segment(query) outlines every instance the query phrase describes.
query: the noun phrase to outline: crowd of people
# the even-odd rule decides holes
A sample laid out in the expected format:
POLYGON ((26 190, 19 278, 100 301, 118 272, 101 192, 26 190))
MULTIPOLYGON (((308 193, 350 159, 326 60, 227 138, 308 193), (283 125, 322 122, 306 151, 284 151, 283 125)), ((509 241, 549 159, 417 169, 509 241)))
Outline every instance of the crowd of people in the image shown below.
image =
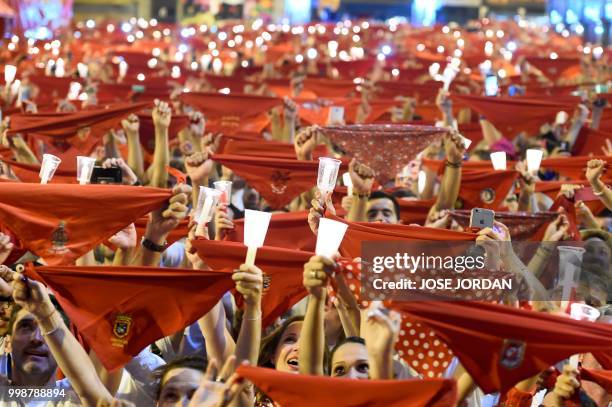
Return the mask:
POLYGON ((612 401, 612 260, 610 167, 612 163, 611 52, 568 32, 522 20, 483 20, 421 29, 400 22, 347 21, 301 25, 267 24, 260 20, 182 27, 134 18, 125 22, 85 20, 43 42, 15 35, 3 43, 0 56, 4 69, 0 156, 0 405, 199 406, 496 406, 608 406, 612 401), (513 292, 489 301, 373 301, 360 290, 368 273, 360 260, 363 241, 471 242, 486 255, 487 269, 518 282, 527 299, 513 292), (337 253, 323 257, 316 244, 324 218, 348 225, 337 253), (577 246, 576 278, 567 295, 559 271, 569 265, 558 259, 558 246, 577 246), (339 159, 339 177, 332 177, 332 192, 317 186, 320 157, 339 159), (271 213, 264 244, 252 249, 253 224, 247 218, 252 212, 271 213), (496 221, 489 228, 471 228, 468 217, 472 208, 494 209, 496 221), (594 315, 576 320, 575 303, 594 315), (88 174, 86 156, 96 161, 88 174), (529 241, 533 250, 517 248, 529 241))

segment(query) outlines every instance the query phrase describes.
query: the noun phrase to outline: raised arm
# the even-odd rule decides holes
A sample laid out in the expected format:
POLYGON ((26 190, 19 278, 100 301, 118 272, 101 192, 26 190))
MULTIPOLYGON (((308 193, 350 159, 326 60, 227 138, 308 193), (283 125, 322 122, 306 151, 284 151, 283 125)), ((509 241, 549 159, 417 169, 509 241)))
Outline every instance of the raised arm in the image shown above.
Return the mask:
POLYGON ((328 275, 333 271, 334 263, 332 260, 319 256, 313 256, 304 267, 304 275, 303 279, 305 288, 309 292, 307 309, 299 341, 299 370, 301 374, 324 375, 325 332, 324 329, 324 308, 326 296, 326 287, 328 279, 328 275))
POLYGON ((374 179, 374 171, 368 166, 359 163, 353 158, 349 164, 349 172, 353 186, 353 190, 351 198, 352 200, 351 206, 347 218, 348 220, 358 222, 367 222, 367 204, 373 183, 374 179))
POLYGON ((169 148, 168 131, 171 119, 171 108, 167 103, 156 100, 156 105, 152 113, 153 120, 155 128, 155 148, 152 166, 153 170, 150 186, 163 188, 167 187, 168 175, 166 167, 169 163, 169 148))
POLYGON ((243 297, 245 306, 235 351, 237 362, 240 363, 247 361, 252 365, 256 365, 258 360, 261 341, 262 320, 261 301, 263 286, 263 273, 258 267, 242 264, 232 277, 236 284, 236 289, 243 297))
POLYGON ((606 207, 610 210, 612 210, 612 190, 600 179, 605 169, 606 164, 603 160, 595 159, 589 161, 587 164, 586 177, 592 187, 594 194, 599 196, 606 207))
POLYGON ((188 209, 187 205, 191 189, 190 185, 180 184, 174 187, 168 208, 162 208, 155 211, 150 214, 150 219, 147 225, 142 244, 139 247, 132 261, 132 265, 153 266, 158 266, 163 251, 166 245, 166 237, 173 229, 177 227, 180 221, 187 216, 188 209))
POLYGON ((16 303, 35 316, 45 341, 62 371, 68 379, 72 387, 85 405, 95 405, 99 401, 109 401, 113 398, 97 375, 95 368, 85 351, 67 327, 59 313, 52 304, 46 289, 41 283, 27 279, 21 274, 4 267, 2 271, 2 278, 6 281, 10 281, 13 289, 13 297, 16 303))
POLYGON ((145 177, 144 162, 142 148, 139 137, 139 119, 135 114, 131 114, 127 119, 122 120, 121 124, 127 138, 128 150, 128 155, 127 162, 129 166, 135 173, 137 177, 141 180, 144 185, 145 181, 145 177))
POLYGON ((444 142, 445 158, 446 156, 444 174, 442 178, 441 184, 436 203, 431 209, 439 211, 446 209, 453 209, 459 193, 461 178, 461 167, 465 148, 462 136, 457 132, 453 132, 444 136, 444 142))
POLYGON ((397 342, 400 328, 401 316, 395 311, 388 311, 377 302, 373 302, 371 307, 364 311, 365 320, 362 324, 362 336, 365 340, 368 351, 370 374, 371 379, 388 380, 393 380, 393 356, 395 343, 397 342))
POLYGON ((576 140, 581 129, 585 123, 589 115, 589 109, 583 104, 579 104, 574 113, 571 125, 567 133, 562 138, 572 146, 575 144, 576 140))

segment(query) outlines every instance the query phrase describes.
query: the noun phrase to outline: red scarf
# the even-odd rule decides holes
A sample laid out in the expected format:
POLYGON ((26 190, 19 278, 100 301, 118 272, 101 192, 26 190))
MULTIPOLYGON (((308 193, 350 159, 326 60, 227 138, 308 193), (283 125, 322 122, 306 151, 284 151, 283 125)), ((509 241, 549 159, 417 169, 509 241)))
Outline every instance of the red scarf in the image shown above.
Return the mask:
POLYGON ((467 106, 486 118, 507 138, 511 139, 523 130, 529 136, 538 135, 541 125, 554 122, 556 115, 559 111, 573 111, 579 101, 579 97, 572 101, 557 101, 553 99, 537 99, 531 98, 527 99, 516 97, 492 97, 460 95, 454 94, 451 98, 459 103, 467 106))
POLYGON ((511 189, 518 175, 517 171, 511 170, 499 171, 491 169, 487 171, 475 171, 463 170, 461 177, 461 187, 459 193, 459 199, 461 203, 461 209, 470 209, 476 207, 480 207, 492 209, 498 209, 501 205, 511 189))
POLYGON ((594 382, 604 388, 608 393, 612 393, 612 371, 608 370, 594 370, 582 368, 580 374, 581 380, 585 380, 594 382))
POLYGON ((454 380, 433 379, 425 380, 416 379, 410 380, 360 380, 296 374, 281 372, 272 369, 247 366, 242 365, 237 369, 237 373, 248 380, 279 405, 295 407, 333 406, 404 407, 447 407, 454 406, 456 401, 456 385, 454 380))
POLYGON ((415 302, 394 303, 394 308, 404 312, 435 330, 446 342, 481 389, 486 393, 498 391, 506 392, 517 383, 542 371, 573 354, 599 351, 609 354, 612 347, 612 326, 573 320, 563 317, 481 302, 415 302))
POLYGON ((235 173, 246 181, 259 192, 269 205, 274 209, 279 209, 290 203, 296 196, 316 186, 318 174, 318 161, 304 161, 248 156, 239 156, 215 154, 212 159, 231 169, 235 173))
MULTIPOLYGON (((21 181, 25 183, 40 183, 40 179, 39 174, 41 166, 40 164, 28 164, 16 162, 17 161, 4 160, 5 163, 10 166, 11 169, 19 179, 21 181)), ((64 166, 63 160, 59 167, 55 172, 49 183, 66 184, 73 184, 77 183, 77 179, 76 170, 67 170, 60 167, 64 166)))
MULTIPOLYGON (((243 155, 287 159, 296 159, 295 147, 291 144, 275 141, 267 141, 262 139, 254 141, 248 140, 228 139, 220 153, 228 155, 243 155)), ((327 149, 325 145, 320 145, 315 148, 313 154, 314 158, 327 155, 327 149)))
POLYGON ((81 185, 6 183, 0 183, 0 194, 3 198, 0 204, 0 214, 6 227, 13 232, 28 250, 45 259, 49 265, 69 264, 141 216, 162 206, 170 197, 171 191, 163 189, 117 185, 81 185))
MULTIPOLYGON (((151 114, 139 114, 138 117, 140 121, 139 138, 142 145, 145 150, 153 155, 155 148, 155 128, 151 114)), ((177 138, 180 131, 189 127, 190 123, 189 117, 185 115, 173 115, 171 119, 170 126, 168 130, 168 134, 169 140, 173 140, 177 138)))
MULTIPOLYGON (((262 320, 263 326, 268 326, 300 300, 308 294, 303 285, 303 271, 304 265, 315 253, 265 246, 257 250, 256 265, 264 272, 264 288, 262 302, 262 320)), ((223 242, 200 239, 196 239, 191 243, 200 257, 212 268, 230 272, 238 269, 245 260, 247 249, 242 243, 234 242, 223 242)), ((242 296, 236 292, 234 292, 238 305, 242 305, 242 296)))
POLYGON ((329 214, 325 216, 337 221, 347 223, 349 226, 340 247, 340 253, 345 257, 352 258, 361 257, 361 244, 365 241, 389 241, 396 240, 419 241, 469 241, 475 239, 476 234, 463 232, 459 232, 443 229, 405 225, 379 223, 351 222, 337 216, 329 214))
POLYGON ((255 126, 261 131, 267 125, 266 114, 270 109, 282 104, 282 99, 278 98, 241 94, 231 94, 190 92, 181 94, 181 99, 184 103, 192 106, 197 110, 201 111, 207 118, 207 126, 210 130, 212 126, 217 131, 232 133, 248 127, 258 121, 266 121, 255 126))
POLYGON ((97 355, 107 370, 112 371, 126 364, 143 349, 158 339, 171 335, 191 324, 208 312, 233 285, 230 273, 217 271, 139 267, 66 267, 40 267, 30 271, 30 275, 40 280, 53 290, 62 308, 97 355))
MULTIPOLYGON (((314 252, 316 245, 316 237, 312 232, 308 224, 308 211, 299 211, 301 212, 281 213, 273 213, 269 225, 265 241, 266 246, 299 250, 314 252)), ((234 228, 226 236, 226 241, 243 242, 244 228, 244 219, 234 220, 234 228)))
POLYGON ((400 172, 402 168, 415 158, 417 154, 423 150, 429 145, 441 139, 446 130, 432 127, 403 125, 396 125, 364 127, 357 125, 323 128, 324 132, 334 144, 338 145, 350 157, 354 157, 362 163, 373 169, 377 180, 382 184, 395 177, 400 172))

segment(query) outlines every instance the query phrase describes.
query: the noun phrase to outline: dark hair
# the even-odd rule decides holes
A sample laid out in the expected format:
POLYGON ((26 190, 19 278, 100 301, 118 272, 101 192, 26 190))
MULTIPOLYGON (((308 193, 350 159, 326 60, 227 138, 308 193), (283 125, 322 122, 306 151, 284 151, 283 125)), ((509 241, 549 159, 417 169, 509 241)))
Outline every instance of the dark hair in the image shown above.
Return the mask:
POLYGON ((405 188, 401 188, 394 190, 391 194, 393 197, 398 198, 417 198, 413 191, 410 190, 405 188))
POLYGON ((377 199, 387 199, 391 201, 392 201, 397 219, 399 220, 400 218, 400 206, 395 197, 383 191, 379 190, 377 191, 373 191, 370 195, 368 201, 371 201, 377 199))
POLYGON ((261 340, 260 355, 259 353, 258 364, 259 366, 275 368, 272 360, 282 336, 288 327, 294 322, 300 322, 304 320, 304 316, 294 316, 287 319, 279 326, 268 335, 261 340))
POLYGON ((347 337, 340 341, 332 348, 328 362, 327 370, 329 375, 331 375, 332 369, 332 363, 333 357, 335 353, 339 348, 345 344, 350 343, 355 343, 360 344, 365 346, 366 344, 365 339, 361 337, 355 336, 349 336, 351 337, 347 337))
POLYGON ((161 394, 162 384, 165 377, 171 370, 181 368, 187 368, 205 372, 209 363, 204 357, 191 355, 182 357, 159 367, 152 372, 152 376, 157 382, 156 400, 158 400, 161 394))

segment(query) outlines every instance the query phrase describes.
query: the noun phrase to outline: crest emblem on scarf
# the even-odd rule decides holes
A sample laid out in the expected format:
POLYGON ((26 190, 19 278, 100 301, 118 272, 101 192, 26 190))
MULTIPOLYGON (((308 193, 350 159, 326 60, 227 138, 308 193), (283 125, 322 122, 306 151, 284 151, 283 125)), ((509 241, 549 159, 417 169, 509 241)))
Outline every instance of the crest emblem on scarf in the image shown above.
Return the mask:
POLYGON ((526 347, 526 343, 522 341, 517 340, 505 339, 501 351, 500 360, 500 364, 505 368, 510 370, 518 367, 522 364, 526 347))
POLYGON ((495 190, 491 188, 486 188, 480 191, 480 198, 483 203, 489 204, 493 203, 493 202, 495 198, 495 190))
POLYGON ((289 172, 285 171, 275 170, 272 174, 270 179, 271 181, 270 185, 272 190, 275 194, 284 194, 287 188, 287 184, 290 179, 289 172))
POLYGON ((113 333, 114 337, 110 339, 113 346, 114 346, 123 348, 128 342, 125 338, 129 335, 132 322, 132 318, 128 315, 122 314, 118 314, 115 318, 113 326, 113 333))
POLYGON ((58 226, 52 233, 51 237, 51 241, 53 244, 51 251, 55 254, 64 254, 69 252, 69 249, 65 247, 69 240, 65 227, 66 226, 64 221, 60 221, 58 226))

